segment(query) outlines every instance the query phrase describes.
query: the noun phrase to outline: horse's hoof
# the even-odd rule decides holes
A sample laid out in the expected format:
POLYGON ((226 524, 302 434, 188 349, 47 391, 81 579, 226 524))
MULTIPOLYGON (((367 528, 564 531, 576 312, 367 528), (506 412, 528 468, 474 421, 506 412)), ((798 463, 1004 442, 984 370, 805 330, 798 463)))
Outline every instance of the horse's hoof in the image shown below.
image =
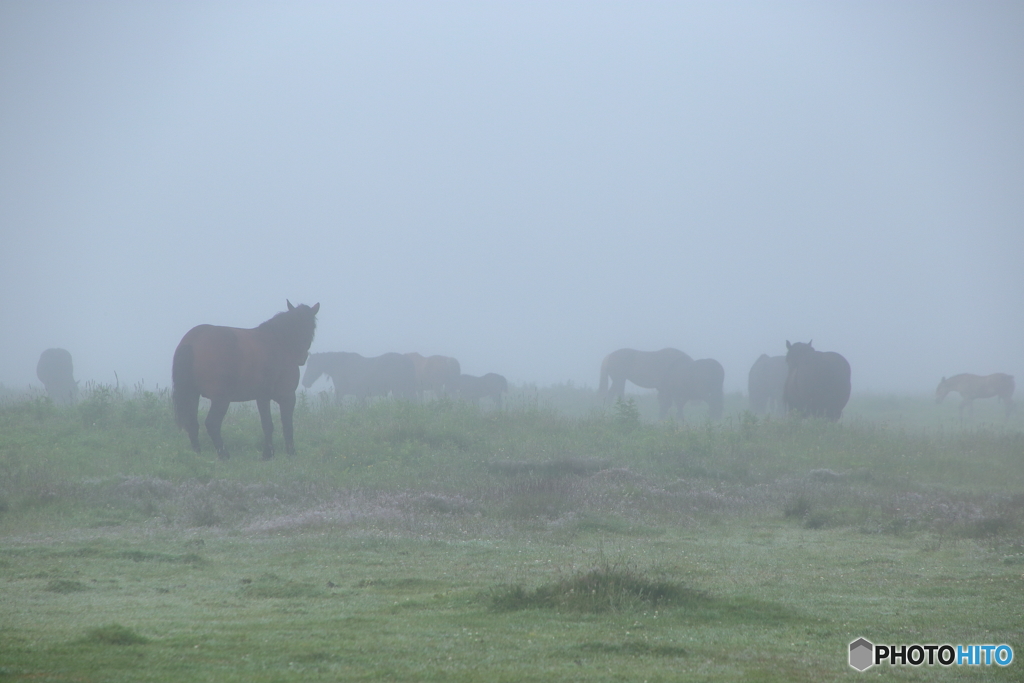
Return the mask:
POLYGON ((225 449, 218 449, 218 458, 221 460, 228 460, 230 456, 229 452, 225 449))

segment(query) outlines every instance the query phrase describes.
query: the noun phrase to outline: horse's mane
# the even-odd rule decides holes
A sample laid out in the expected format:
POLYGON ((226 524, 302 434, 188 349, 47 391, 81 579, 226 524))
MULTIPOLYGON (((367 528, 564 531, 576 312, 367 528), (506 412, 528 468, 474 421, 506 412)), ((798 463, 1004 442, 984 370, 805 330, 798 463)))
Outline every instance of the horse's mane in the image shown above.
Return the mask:
POLYGON ((301 304, 291 310, 278 313, 271 318, 260 324, 256 329, 270 334, 292 349, 306 351, 312 343, 316 328, 316 316, 306 304, 301 304))

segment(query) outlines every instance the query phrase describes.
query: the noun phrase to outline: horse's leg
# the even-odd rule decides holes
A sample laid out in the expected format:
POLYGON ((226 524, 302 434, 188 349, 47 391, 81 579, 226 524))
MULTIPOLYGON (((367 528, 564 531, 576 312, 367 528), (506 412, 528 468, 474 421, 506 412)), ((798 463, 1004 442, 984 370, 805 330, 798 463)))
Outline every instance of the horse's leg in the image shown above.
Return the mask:
MULTIPOLYGON (((667 417, 672 404, 672 399, 668 392, 662 390, 658 390, 659 414, 659 420, 664 421, 667 417)), ((682 415, 680 410, 680 422, 682 419, 682 415)))
POLYGON ((283 399, 278 401, 282 425, 283 436, 285 443, 286 453, 291 456, 295 455, 295 450, 293 442, 293 417, 296 400, 294 394, 283 397, 283 399))
POLYGON ((256 399, 257 405, 264 437, 264 445, 262 458, 266 461, 274 457, 274 451, 272 438, 273 430, 273 424, 269 398, 256 399))
POLYGON ((222 399, 211 400, 211 406, 205 421, 205 425, 208 433, 213 441, 219 457, 225 460, 229 458, 229 454, 223 442, 221 435, 221 426, 229 406, 230 402, 222 399))
POLYGON ((624 397, 625 379, 613 379, 611 387, 609 391, 609 396, 613 397, 616 400, 622 400, 624 397))
POLYGON ((201 453, 201 446, 199 440, 199 430, 198 409, 200 398, 199 394, 195 393, 194 397, 190 395, 187 398, 188 405, 185 411, 186 416, 184 426, 188 434, 192 448, 197 453, 201 453))

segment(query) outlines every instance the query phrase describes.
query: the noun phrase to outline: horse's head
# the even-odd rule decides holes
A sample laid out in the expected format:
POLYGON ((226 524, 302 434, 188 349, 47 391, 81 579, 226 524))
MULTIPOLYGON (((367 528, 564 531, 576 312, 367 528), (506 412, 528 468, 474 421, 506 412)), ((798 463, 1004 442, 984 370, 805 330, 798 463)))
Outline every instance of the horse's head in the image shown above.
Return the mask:
POLYGON ((302 384, 306 389, 310 387, 326 372, 326 362, 323 354, 308 354, 307 362, 305 363, 306 367, 303 375, 302 384))
POLYGON ((945 398, 951 389, 947 378, 943 377, 940 381, 936 390, 936 404, 941 403, 945 398))
POLYGON ((313 307, 303 304, 294 306, 286 300, 288 311, 284 314, 288 320, 286 325, 281 327, 285 328, 286 342, 289 351, 294 354, 299 365, 305 364, 308 356, 308 351, 312 343, 316 327, 316 315, 321 307, 318 302, 313 307))
POLYGON ((786 344, 787 348, 786 361, 788 366, 791 368, 798 366, 807 359, 813 356, 815 351, 812 346, 813 340, 807 343, 797 342, 792 344, 787 340, 786 344))

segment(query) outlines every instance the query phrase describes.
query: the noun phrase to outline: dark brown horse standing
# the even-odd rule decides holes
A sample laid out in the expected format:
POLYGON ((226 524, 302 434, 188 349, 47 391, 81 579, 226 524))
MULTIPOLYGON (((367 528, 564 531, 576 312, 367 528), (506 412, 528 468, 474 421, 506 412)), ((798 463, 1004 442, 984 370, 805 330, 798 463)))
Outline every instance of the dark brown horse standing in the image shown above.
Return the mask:
POLYGON ((460 373, 458 389, 458 394, 461 399, 475 403, 482 399, 491 398, 498 409, 502 409, 502 394, 508 391, 508 383, 505 377, 496 373, 488 373, 479 377, 460 373))
POLYGON ((964 408, 968 408, 973 416, 973 400, 996 397, 1004 403, 1006 418, 1010 416, 1013 406, 1012 396, 1015 388, 1015 382, 1013 376, 1002 373, 997 373, 985 376, 980 376, 968 373, 963 373, 947 378, 943 377, 936 390, 936 402, 941 403, 950 391, 956 391, 961 395, 962 401, 958 411, 962 420, 964 408))
POLYGON ((785 386, 788 375, 788 367, 785 356, 777 356, 771 357, 766 354, 762 354, 753 365, 748 374, 748 393, 750 409, 753 414, 784 413, 784 394, 785 386))
POLYGON ((210 399, 212 404, 204 423, 221 459, 230 456, 221 438, 221 425, 231 402, 256 400, 264 435, 263 459, 270 459, 274 454, 272 439, 273 425, 270 409, 271 399, 279 405, 286 452, 293 456, 293 418, 296 390, 299 380, 299 367, 305 363, 315 332, 319 302, 312 307, 302 304, 296 307, 287 302, 288 309, 251 330, 203 324, 193 328, 183 337, 174 354, 172 370, 172 395, 177 425, 187 431, 194 451, 200 452, 198 410, 200 396, 210 399))
POLYGON ((833 352, 821 352, 814 349, 811 342, 805 343, 798 342, 792 344, 787 340, 786 362, 789 369, 784 391, 784 401, 788 410, 794 410, 803 417, 819 417, 834 421, 839 420, 851 394, 851 370, 848 361, 840 354, 833 352))
POLYGON ((669 348, 651 352, 640 351, 628 348, 624 348, 612 352, 603 359, 600 372, 598 394, 603 399, 610 397, 621 400, 624 396, 626 380, 642 388, 661 389, 665 384, 671 371, 676 365, 692 363, 692 358, 680 350, 669 348))
POLYGON ((706 401, 709 411, 708 415, 711 420, 721 419, 724 403, 724 367, 715 359, 700 359, 687 363, 679 363, 670 369, 665 381, 658 391, 661 420, 666 418, 673 403, 677 406, 678 419, 682 423, 684 405, 689 401, 706 401))

